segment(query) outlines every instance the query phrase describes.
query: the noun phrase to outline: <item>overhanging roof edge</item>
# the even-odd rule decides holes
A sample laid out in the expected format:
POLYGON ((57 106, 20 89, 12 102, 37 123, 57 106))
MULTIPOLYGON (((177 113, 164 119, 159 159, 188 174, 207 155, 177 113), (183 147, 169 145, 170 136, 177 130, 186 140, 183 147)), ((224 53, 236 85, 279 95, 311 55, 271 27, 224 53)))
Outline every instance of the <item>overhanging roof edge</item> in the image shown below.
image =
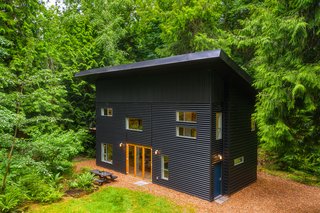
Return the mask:
POLYGON ((107 73, 113 73, 134 70, 139 70, 148 68, 152 68, 164 66, 171 66, 184 63, 191 62, 204 61, 208 61, 216 59, 220 59, 223 61, 239 75, 243 79, 251 85, 252 83, 251 77, 239 66, 221 49, 216 49, 218 50, 213 50, 186 54, 157 59, 150 60, 144 61, 128 64, 120 65, 109 67, 98 68, 84 71, 75 74, 75 77, 91 77, 98 78, 98 76, 103 75, 107 73))
POLYGON ((219 58, 221 50, 219 48, 218 50, 199 52, 180 55, 163 58, 144 61, 134 63, 130 64, 118 65, 116 66, 99 68, 83 71, 75 74, 75 77, 83 77, 93 75, 98 75, 108 73, 118 72, 122 71, 135 70, 154 67, 159 67, 167 65, 168 66, 181 63, 192 62, 204 60, 209 60, 215 58, 219 58))

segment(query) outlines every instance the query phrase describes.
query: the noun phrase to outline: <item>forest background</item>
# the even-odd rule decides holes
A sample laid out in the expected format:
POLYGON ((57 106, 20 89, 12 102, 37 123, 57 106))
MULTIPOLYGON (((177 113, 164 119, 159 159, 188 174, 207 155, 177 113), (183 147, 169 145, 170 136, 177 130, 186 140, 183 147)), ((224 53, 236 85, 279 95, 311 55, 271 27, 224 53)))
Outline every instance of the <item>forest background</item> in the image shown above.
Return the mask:
POLYGON ((87 130, 95 125, 94 85, 73 77, 75 73, 93 68, 115 65, 205 50, 222 49, 254 79, 253 87, 258 91, 254 115, 257 125, 259 141, 259 159, 261 164, 271 169, 299 173, 320 178, 320 3, 316 0, 292 0, 288 1, 272 0, 65 0, 54 6, 49 7, 46 1, 39 0, 1 0, 0 5, 0 166, 0 179, 1 183, 0 206, 16 206, 27 200, 50 202, 60 198, 62 193, 56 184, 62 175, 66 175, 72 171, 72 160, 78 153, 94 156, 94 138, 87 130))

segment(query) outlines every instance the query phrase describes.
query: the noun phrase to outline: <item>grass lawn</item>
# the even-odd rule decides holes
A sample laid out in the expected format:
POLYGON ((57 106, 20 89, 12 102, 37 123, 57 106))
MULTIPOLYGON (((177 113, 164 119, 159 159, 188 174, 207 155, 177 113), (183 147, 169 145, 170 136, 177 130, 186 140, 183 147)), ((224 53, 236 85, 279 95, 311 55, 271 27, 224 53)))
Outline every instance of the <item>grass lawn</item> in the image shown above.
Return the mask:
POLYGON ((65 200, 58 203, 47 205, 37 205, 32 207, 29 212, 59 213, 73 213, 92 212, 96 213, 123 212, 137 212, 141 213, 146 212, 158 212, 195 212, 191 207, 185 207, 179 206, 171 202, 164 198, 155 196, 144 192, 135 191, 123 188, 111 187, 100 189, 100 190, 87 196, 80 198, 76 199, 74 198, 65 200))

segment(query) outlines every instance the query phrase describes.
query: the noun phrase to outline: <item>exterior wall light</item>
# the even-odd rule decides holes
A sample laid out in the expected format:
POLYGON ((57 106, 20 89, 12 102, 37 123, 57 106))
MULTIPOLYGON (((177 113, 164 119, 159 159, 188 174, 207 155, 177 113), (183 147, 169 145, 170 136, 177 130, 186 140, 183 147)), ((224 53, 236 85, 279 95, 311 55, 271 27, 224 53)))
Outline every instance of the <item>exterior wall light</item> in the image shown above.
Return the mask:
POLYGON ((212 155, 212 164, 218 163, 222 161, 223 159, 223 158, 222 154, 216 154, 212 155))
POLYGON ((119 145, 120 148, 124 146, 124 143, 122 141, 119 145))
POLYGON ((154 154, 156 155, 160 155, 160 150, 155 150, 154 154))

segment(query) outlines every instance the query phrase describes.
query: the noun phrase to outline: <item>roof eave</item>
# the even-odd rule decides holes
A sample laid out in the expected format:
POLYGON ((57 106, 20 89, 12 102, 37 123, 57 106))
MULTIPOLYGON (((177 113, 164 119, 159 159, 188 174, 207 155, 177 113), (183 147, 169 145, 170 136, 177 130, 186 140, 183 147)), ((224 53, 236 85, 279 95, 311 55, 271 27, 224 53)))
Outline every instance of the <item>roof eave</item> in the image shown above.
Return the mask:
POLYGON ((99 68, 83 71, 75 74, 75 77, 81 77, 89 79, 96 79, 105 75, 113 73, 134 71, 159 68, 164 67, 168 67, 175 66, 181 64, 211 61, 219 59, 221 60, 232 69, 243 79, 249 84, 252 85, 252 80, 250 76, 244 71, 221 49, 206 51, 186 54, 157 59, 149 60, 130 64, 118 65, 116 66, 99 68))

